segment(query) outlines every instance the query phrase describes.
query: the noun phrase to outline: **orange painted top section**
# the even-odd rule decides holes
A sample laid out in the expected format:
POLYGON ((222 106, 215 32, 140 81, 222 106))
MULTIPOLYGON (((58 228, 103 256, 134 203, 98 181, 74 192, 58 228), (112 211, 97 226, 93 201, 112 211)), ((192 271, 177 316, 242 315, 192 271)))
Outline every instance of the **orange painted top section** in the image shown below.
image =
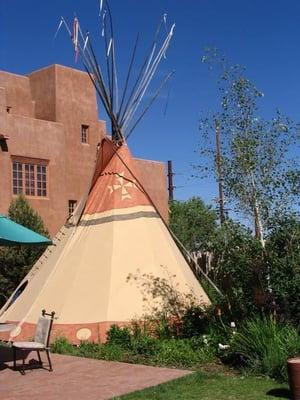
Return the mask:
POLYGON ((131 207, 152 205, 150 200, 143 190, 136 178, 136 166, 128 147, 125 144, 118 148, 115 148, 114 153, 110 160, 98 177, 93 186, 88 198, 83 215, 89 214, 89 215, 115 209, 127 208, 131 207))

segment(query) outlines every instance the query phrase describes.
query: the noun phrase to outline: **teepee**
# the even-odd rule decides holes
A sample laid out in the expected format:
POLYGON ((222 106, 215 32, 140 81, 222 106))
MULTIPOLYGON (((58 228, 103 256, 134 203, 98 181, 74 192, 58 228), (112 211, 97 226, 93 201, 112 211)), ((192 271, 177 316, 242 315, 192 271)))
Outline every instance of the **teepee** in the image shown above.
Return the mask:
POLYGON ((104 139, 103 150, 106 146, 113 152, 110 160, 100 170, 88 197, 78 222, 74 221, 76 216, 65 225, 54 241, 54 245, 49 248, 23 281, 16 292, 26 284, 22 294, 14 301, 15 294, 3 308, 0 322, 4 320, 19 324, 11 336, 25 339, 32 336, 34 325, 42 309, 55 310, 57 318, 54 325, 54 336, 64 336, 75 343, 81 340, 103 341, 107 330, 112 323, 124 324, 133 318, 142 317, 145 311, 145 306, 139 286, 127 280, 129 276, 140 273, 163 279, 172 278, 177 290, 193 294, 198 301, 208 305, 209 300, 172 238, 167 228, 146 193, 137 180, 136 166, 126 144, 116 148, 108 139, 104 139))
MULTIPOLYGON (((132 91, 127 100, 124 94, 116 112, 116 84, 114 71, 109 75, 111 91, 107 91, 89 39, 83 38, 84 44, 80 45, 78 38, 79 24, 76 18, 72 38, 76 51, 79 49, 86 67, 104 104, 112 123, 112 139, 106 138, 101 143, 90 187, 86 196, 71 217, 53 240, 53 245, 49 247, 24 279, 0 312, 0 322, 8 321, 17 324, 16 329, 10 333, 12 340, 28 339, 32 337, 36 322, 42 309, 56 312, 53 336, 65 336, 74 344, 82 340, 101 341, 105 340, 107 331, 112 324, 126 324, 133 318, 142 318, 145 311, 145 302, 135 278, 132 282, 129 277, 138 275, 149 276, 166 281, 172 279, 172 284, 182 293, 192 294, 203 305, 211 302, 175 242, 149 196, 138 179, 138 167, 132 157, 124 135, 124 129, 130 125, 142 95, 149 83, 150 76, 156 67, 157 60, 162 58, 171 36, 169 32, 157 58, 152 50, 132 91)), ((106 53, 114 65, 113 56, 109 56, 109 47, 114 54, 113 42, 108 41, 106 53)), ((139 121, 139 116, 133 126, 139 121)))

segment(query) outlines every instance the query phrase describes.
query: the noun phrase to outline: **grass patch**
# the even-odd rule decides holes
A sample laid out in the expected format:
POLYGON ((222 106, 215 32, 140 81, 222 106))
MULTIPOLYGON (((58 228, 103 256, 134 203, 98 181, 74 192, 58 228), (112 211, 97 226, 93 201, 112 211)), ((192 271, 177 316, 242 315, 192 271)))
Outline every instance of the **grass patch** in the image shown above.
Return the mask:
POLYGON ((209 376, 198 372, 191 375, 175 380, 171 382, 123 396, 114 399, 127 400, 138 400, 142 399, 153 400, 194 400, 198 399, 205 400, 256 400, 289 399, 290 397, 287 385, 279 384, 272 380, 261 377, 227 376, 209 376))

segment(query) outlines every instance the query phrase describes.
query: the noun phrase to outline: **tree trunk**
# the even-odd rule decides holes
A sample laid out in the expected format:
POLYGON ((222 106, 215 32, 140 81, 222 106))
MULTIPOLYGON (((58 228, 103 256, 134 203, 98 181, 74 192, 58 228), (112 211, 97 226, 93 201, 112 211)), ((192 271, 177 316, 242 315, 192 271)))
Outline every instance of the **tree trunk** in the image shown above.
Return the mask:
POLYGON ((217 174, 218 178, 219 196, 219 206, 220 222, 221 226, 225 221, 225 216, 224 197, 224 189, 223 187, 224 183, 221 165, 221 156, 222 158, 221 151, 220 130, 221 129, 219 120, 215 120, 216 143, 216 154, 217 174))
POLYGON ((256 196, 256 188, 253 173, 251 173, 251 177, 253 192, 253 209, 254 223, 255 233, 255 237, 260 240, 262 246, 264 249, 265 245, 263 229, 260 216, 259 207, 256 196))

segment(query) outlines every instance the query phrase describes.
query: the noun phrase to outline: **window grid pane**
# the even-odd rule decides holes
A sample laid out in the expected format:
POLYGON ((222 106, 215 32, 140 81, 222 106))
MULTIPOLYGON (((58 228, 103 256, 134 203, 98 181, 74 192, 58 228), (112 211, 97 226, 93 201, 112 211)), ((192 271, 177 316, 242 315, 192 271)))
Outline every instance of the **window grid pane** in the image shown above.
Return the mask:
POLYGON ((23 179, 22 168, 22 164, 18 162, 13 162, 13 194, 17 195, 23 192, 23 179))
POLYGON ((47 167, 46 165, 30 163, 23 163, 19 161, 13 161, 13 174, 12 178, 13 194, 17 195, 21 193, 24 193, 29 196, 47 197, 47 167))
POLYGON ((82 125, 81 128, 81 142, 84 143, 88 143, 88 134, 89 126, 87 125, 82 125))
POLYGON ((24 164, 25 168, 25 194, 27 195, 34 196, 35 194, 35 181, 34 164, 24 164))
POLYGON ((46 166, 42 165, 37 165, 37 196, 41 197, 45 197, 47 196, 46 181, 46 166))
POLYGON ((75 200, 69 200, 69 217, 72 213, 73 214, 74 211, 77 205, 77 201, 75 200))

